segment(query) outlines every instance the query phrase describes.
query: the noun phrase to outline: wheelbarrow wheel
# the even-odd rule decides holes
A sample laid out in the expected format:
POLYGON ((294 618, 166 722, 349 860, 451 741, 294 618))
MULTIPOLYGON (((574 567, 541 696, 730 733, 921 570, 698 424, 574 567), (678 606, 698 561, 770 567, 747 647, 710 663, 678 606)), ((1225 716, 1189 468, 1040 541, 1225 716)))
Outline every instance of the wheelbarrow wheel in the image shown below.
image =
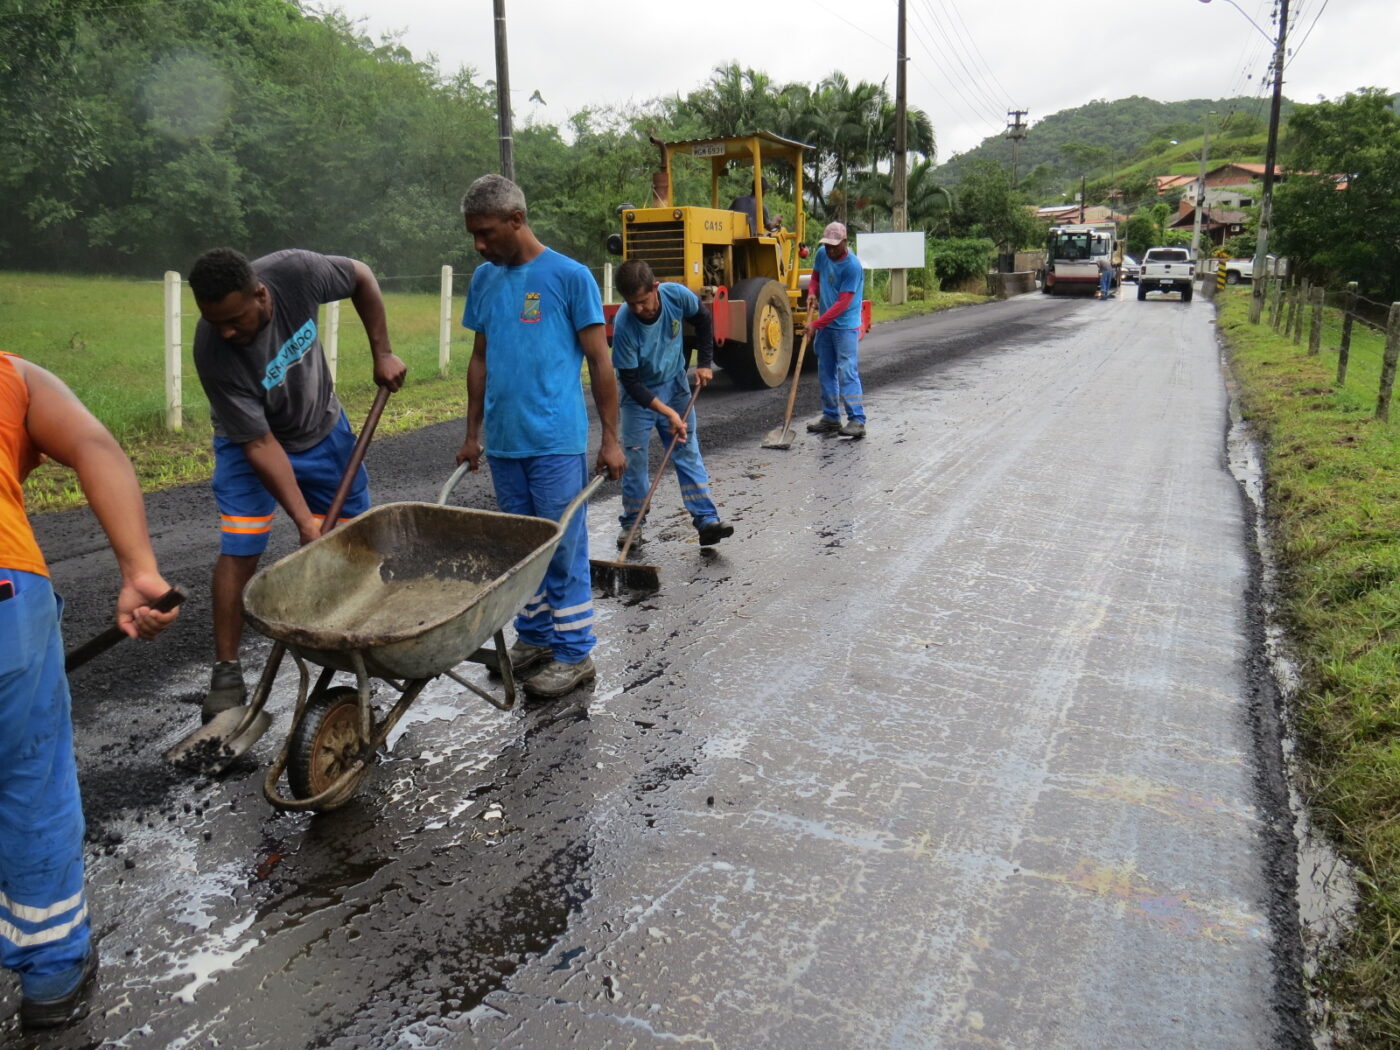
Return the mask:
MULTIPOLYGON (((289 786, 294 797, 300 799, 312 798, 329 788, 355 762, 360 752, 358 691, 353 687, 340 686, 315 694, 308 701, 304 715, 293 736, 289 750, 287 772, 289 786)), ((347 785, 347 793, 355 787, 347 785)))

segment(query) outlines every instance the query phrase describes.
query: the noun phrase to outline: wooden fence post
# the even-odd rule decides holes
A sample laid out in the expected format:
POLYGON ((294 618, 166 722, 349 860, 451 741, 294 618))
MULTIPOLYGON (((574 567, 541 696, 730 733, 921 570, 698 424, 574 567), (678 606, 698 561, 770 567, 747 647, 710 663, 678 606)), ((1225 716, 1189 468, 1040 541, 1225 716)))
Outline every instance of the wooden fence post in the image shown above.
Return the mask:
POLYGON ((1325 306, 1326 287, 1320 284, 1313 291, 1308 355, 1316 355, 1320 353, 1322 328, 1325 306))
POLYGON ((168 430, 177 431, 182 429, 182 369, 181 346, 181 277, 177 271, 166 271, 164 275, 164 353, 166 426, 168 430))
POLYGON ((1312 290, 1311 280, 1304 278, 1296 294, 1296 310, 1291 316, 1294 326, 1291 334, 1293 345, 1300 345, 1304 326, 1304 319, 1307 306, 1311 298, 1312 290))
POLYGON ((328 368, 332 383, 337 380, 338 352, 338 337, 340 305, 340 301, 333 301, 326 304, 325 327, 323 345, 328 368))
POLYGON ((1274 332, 1279 333, 1284 303, 1285 289, 1285 280, 1281 275, 1273 279, 1273 290, 1271 324, 1274 332))
POLYGON ((439 343, 439 375, 445 378, 448 374, 450 363, 451 324, 452 312, 453 284, 453 273, 451 265, 443 265, 440 274, 440 320, 439 343))
POLYGON ((1397 357, 1400 357, 1400 302, 1392 302, 1389 312, 1380 388, 1375 416, 1384 422, 1389 421, 1389 408, 1396 370, 1397 357))
POLYGON ((1343 317, 1341 341, 1339 348, 1337 379, 1337 384, 1340 388, 1345 385, 1346 376, 1349 358, 1349 350, 1358 290, 1358 282, 1348 282, 1347 287, 1347 294, 1343 304, 1343 317))
POLYGON ((1286 305, 1286 310, 1282 333, 1285 338, 1291 337, 1297 308, 1297 299, 1299 282, 1297 278, 1294 278, 1288 290, 1286 305))
POLYGON ((602 291, 604 304, 609 305, 613 303, 614 279, 612 262, 605 262, 603 265, 603 286, 602 291))

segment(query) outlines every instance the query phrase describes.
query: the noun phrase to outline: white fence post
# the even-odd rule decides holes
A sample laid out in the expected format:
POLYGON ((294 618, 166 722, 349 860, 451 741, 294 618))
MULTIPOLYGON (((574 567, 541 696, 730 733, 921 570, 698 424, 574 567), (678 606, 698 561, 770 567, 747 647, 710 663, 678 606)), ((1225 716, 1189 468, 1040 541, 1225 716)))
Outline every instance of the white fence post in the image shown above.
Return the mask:
POLYGON ((340 304, 339 300, 326 304, 324 350, 330 376, 333 384, 337 379, 338 345, 338 339, 340 304))
POLYGON ((164 277, 165 350, 164 354, 166 425, 167 429, 177 431, 182 428, 182 371, 181 348, 181 277, 177 271, 166 271, 164 277))
POLYGON ((604 262, 603 267, 603 300, 604 304, 612 304, 612 300, 614 286, 612 262, 604 262))
POLYGON ((441 269, 440 298, 439 374, 445 378, 448 374, 450 359, 451 322, 453 286, 453 273, 451 265, 444 265, 441 269))

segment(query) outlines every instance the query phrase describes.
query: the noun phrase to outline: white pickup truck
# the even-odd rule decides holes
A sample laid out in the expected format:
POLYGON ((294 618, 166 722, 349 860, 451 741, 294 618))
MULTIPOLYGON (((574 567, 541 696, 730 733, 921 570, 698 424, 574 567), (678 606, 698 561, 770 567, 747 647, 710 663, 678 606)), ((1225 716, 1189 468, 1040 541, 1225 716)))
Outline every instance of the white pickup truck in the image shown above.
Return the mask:
POLYGON ((1182 302, 1192 301, 1195 267, 1189 249, 1180 247, 1157 247, 1148 249, 1142 260, 1138 283, 1137 300, 1145 300, 1149 292, 1180 292, 1182 302))
POLYGON ((1235 285, 1245 281, 1252 281, 1253 273, 1253 258, 1230 258, 1220 262, 1217 268, 1224 267, 1227 285, 1235 285))

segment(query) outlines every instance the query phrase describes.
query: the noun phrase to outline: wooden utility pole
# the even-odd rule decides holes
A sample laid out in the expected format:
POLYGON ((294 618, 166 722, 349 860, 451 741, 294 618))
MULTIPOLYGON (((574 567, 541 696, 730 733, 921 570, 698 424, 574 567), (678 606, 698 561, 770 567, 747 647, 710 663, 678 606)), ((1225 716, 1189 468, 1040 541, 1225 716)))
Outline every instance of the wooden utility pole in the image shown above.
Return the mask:
MULTIPOLYGON (((1267 256, 1272 204, 1272 196, 1281 105, 1281 91, 1285 60, 1285 53, 1289 8, 1289 0, 1279 0, 1278 31, 1273 62, 1273 85, 1266 153, 1262 200, 1260 210, 1254 267, 1254 273, 1263 273, 1267 256)), ((1256 281, 1252 290, 1250 322, 1259 324, 1263 306, 1263 284, 1256 281)))
MULTIPOLYGON (((892 229, 897 232, 905 232, 908 226, 907 203, 907 150, 906 19, 906 0, 898 0, 896 95, 896 121, 894 154, 892 166, 892 229)), ((891 305, 903 304, 907 298, 907 270, 894 268, 890 273, 889 298, 891 305)))
POLYGON ((505 0, 494 0, 497 105, 501 163, 501 174, 514 182, 513 150, 505 8, 505 0))

